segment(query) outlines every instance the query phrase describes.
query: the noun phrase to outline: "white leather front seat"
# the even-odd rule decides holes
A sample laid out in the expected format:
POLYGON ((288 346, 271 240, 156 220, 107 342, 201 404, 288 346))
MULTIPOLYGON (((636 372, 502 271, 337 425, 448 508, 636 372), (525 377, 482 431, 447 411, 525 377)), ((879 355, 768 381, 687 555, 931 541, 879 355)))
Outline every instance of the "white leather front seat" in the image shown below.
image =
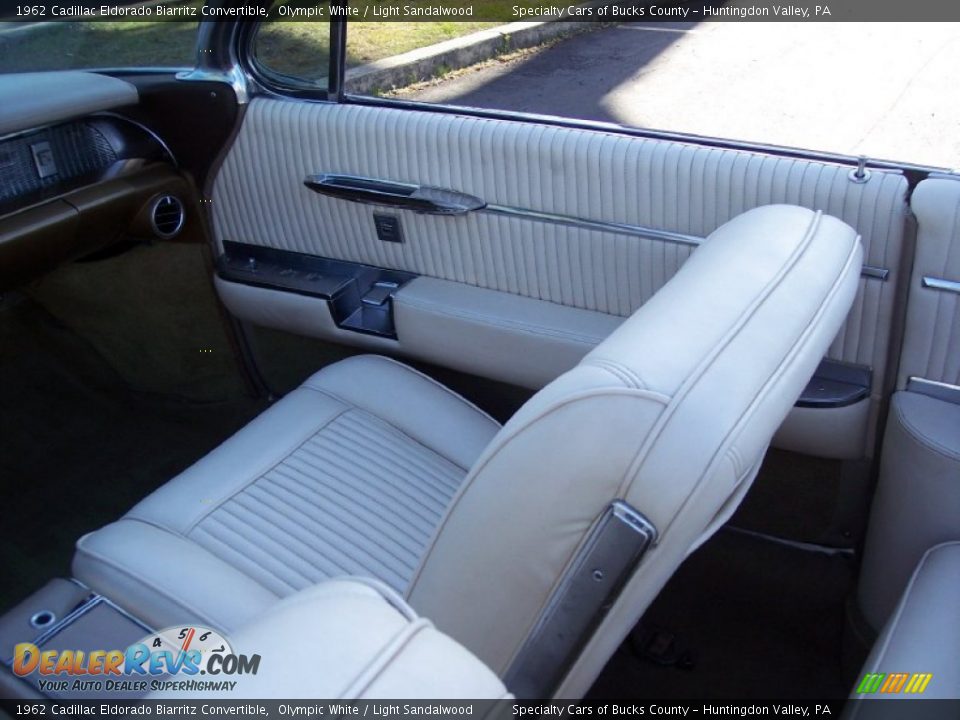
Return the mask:
POLYGON ((74 562, 75 577, 135 610, 146 622, 161 627, 190 617, 228 631, 244 624, 279 599, 328 578, 349 575, 376 577, 403 593, 470 466, 500 429, 499 424, 468 402, 413 369, 381 356, 358 356, 336 364, 313 376, 203 459, 139 503, 119 521, 81 539, 74 562))
POLYGON ((191 468, 136 506, 121 520, 81 539, 74 564, 75 576, 157 627, 194 619, 230 632, 291 593, 329 577, 359 573, 381 579, 403 594, 414 608, 477 655, 519 695, 580 696, 683 558, 729 517, 753 480, 772 435, 801 392, 851 307, 860 271, 861 249, 855 231, 833 218, 792 206, 769 206, 749 211, 715 231, 666 286, 573 369, 540 391, 502 428, 482 412, 417 372, 382 357, 362 356, 326 368, 191 468))

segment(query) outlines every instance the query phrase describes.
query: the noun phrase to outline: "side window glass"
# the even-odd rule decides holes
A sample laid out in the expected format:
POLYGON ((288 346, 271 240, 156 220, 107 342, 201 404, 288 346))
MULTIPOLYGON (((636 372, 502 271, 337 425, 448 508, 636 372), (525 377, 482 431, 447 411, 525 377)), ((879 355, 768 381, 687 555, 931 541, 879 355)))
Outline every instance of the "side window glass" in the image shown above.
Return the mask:
MULTIPOLYGON (((412 56, 405 54, 415 51, 429 52, 430 48, 440 48, 442 43, 479 34, 503 24, 495 21, 475 22, 457 21, 445 22, 390 20, 368 22, 349 22, 347 29, 345 90, 350 93, 376 96, 389 95, 398 88, 424 79, 417 74, 417 60, 412 56), (387 58, 395 59, 399 69, 388 69, 376 63, 387 58), (401 69, 409 64, 409 71, 401 69)), ((442 62, 433 71, 440 76, 448 69, 442 62)))
POLYGON ((125 21, 66 21, 44 22, 38 17, 36 23, 0 22, 0 72, 18 72, 129 67, 155 67, 192 68, 195 63, 195 50, 198 22, 189 20, 125 21))
MULTIPOLYGON (((330 26, 327 20, 300 21, 286 20, 285 9, 294 6, 302 10, 306 5, 301 2, 280 2, 271 7, 270 18, 260 24, 253 39, 252 54, 254 62, 265 75, 274 80, 300 87, 326 89, 328 84, 330 49, 330 26)), ((328 3, 320 3, 315 6, 321 18, 328 18, 328 3)))

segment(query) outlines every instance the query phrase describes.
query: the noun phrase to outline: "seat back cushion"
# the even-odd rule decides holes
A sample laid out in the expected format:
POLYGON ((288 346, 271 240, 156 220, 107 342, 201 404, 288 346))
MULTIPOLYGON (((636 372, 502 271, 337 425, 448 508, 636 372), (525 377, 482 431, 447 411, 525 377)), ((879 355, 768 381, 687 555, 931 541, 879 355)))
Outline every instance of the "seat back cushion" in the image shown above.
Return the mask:
POLYGON ((646 516, 658 530, 659 542, 644 558, 559 688, 559 695, 580 696, 680 562, 728 516, 751 483, 773 434, 806 384, 847 314, 857 289, 862 253, 856 232, 837 219, 797 207, 780 205, 752 209, 716 230, 670 282, 577 366, 540 391, 505 425, 471 469, 413 579, 408 594, 411 605, 473 651, 497 673, 505 672, 539 619, 551 595, 593 525, 612 501, 622 499, 646 516))

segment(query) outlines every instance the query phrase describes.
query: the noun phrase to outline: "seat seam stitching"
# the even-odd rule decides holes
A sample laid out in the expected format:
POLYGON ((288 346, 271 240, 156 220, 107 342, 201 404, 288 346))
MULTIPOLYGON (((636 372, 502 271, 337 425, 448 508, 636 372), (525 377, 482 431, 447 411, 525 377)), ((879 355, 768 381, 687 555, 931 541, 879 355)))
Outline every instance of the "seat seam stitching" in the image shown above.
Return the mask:
MULTIPOLYGON (((186 539, 202 548, 218 559, 245 576, 252 579, 259 584, 264 585, 260 581, 255 579, 252 574, 243 570, 231 560, 218 553, 192 535, 191 537, 186 539)), ((204 526, 196 529, 194 533, 206 535, 214 542, 225 547, 234 554, 246 557, 239 549, 204 526)), ((283 585, 290 589, 290 592, 297 592, 298 588, 273 570, 262 564, 257 564, 257 569, 270 576, 283 585)), ((217 519, 221 526, 237 535, 228 525, 217 519)), ((284 595, 278 595, 274 591, 267 588, 270 592, 280 597, 284 595)))
MULTIPOLYGON (((126 565, 98 552, 94 552, 81 544, 77 549, 79 553, 84 555, 107 566, 148 587, 175 605, 187 610, 206 622, 218 624, 211 616, 178 598, 168 595, 166 591, 140 573, 126 565)), ((252 578, 245 576, 250 580, 272 596, 279 598, 275 593, 252 578)), ((209 554, 218 561, 223 562, 222 558, 209 554)), ((204 551, 210 553, 207 549, 200 546, 204 551)), ((238 569, 231 565, 234 570, 238 569)))
MULTIPOLYGON (((779 288, 791 270, 807 252, 820 225, 822 213, 817 211, 808 223, 801 242, 779 267, 776 275, 760 291, 755 299, 732 321, 728 330, 704 360, 699 363, 682 381, 679 388, 671 395, 671 400, 639 448, 620 483, 618 490, 618 495, 625 496, 640 471, 644 462, 677 409, 702 377, 710 370, 726 348, 741 334, 745 326, 769 297, 779 288)), ((850 258, 849 254, 834 285, 842 279, 850 258)), ((850 254, 855 254, 859 241, 853 241, 850 254)))
MULTIPOLYGON (((344 534, 331 526, 313 518, 290 502, 284 500, 274 493, 268 492, 265 488, 261 488, 264 494, 292 509, 291 516, 295 511, 301 518, 292 522, 313 540, 320 540, 321 533, 312 531, 310 527, 304 523, 304 519, 309 522, 320 526, 327 534, 336 535, 345 540, 344 534)), ((382 551, 387 559, 394 560, 411 571, 415 568, 408 566, 408 561, 400 557, 392 550, 384 544, 382 537, 374 535, 365 535, 356 528, 333 516, 335 520, 346 527, 351 532, 361 537, 361 542, 366 542, 382 551)), ((390 570, 390 565, 381 558, 377 557, 357 543, 349 543, 361 554, 390 570)), ((291 532, 286 532, 294 541, 301 542, 306 548, 322 553, 329 545, 325 541, 322 548, 317 548, 305 541, 298 538, 291 532)), ((288 517, 283 511, 271 506, 265 500, 259 501, 268 509, 281 516, 288 517)), ((341 550, 344 556, 362 566, 367 564, 341 550)), ((243 507, 249 512, 255 512, 249 508, 243 507)))
POLYGON ((361 672, 362 685, 349 688, 350 694, 356 697, 362 696, 377 680, 381 678, 390 667, 395 659, 407 649, 413 640, 423 631, 433 627, 432 623, 424 618, 417 617, 416 619, 408 622, 390 641, 387 645, 380 648, 379 652, 361 672))
MULTIPOLYGON (((594 388, 566 398, 561 402, 552 404, 536 415, 517 427, 510 429, 509 434, 500 440, 499 452, 512 442, 525 430, 535 423, 547 418, 571 404, 586 398, 597 398, 605 396, 623 396, 652 402, 663 408, 669 404, 670 397, 651 390, 641 390, 621 386, 614 388, 605 388, 598 392, 594 388)), ((416 570, 411 579, 404 597, 409 598, 415 589, 427 560, 431 554, 437 539, 445 527, 455 507, 472 486, 476 476, 484 470, 496 453, 483 457, 482 463, 475 463, 448 505, 446 511, 434 530, 416 570)))
POLYGON ((465 468, 459 463, 438 450, 415 438, 410 435, 401 428, 361 406, 357 405, 325 388, 309 387, 312 391, 324 394, 336 400, 349 405, 351 409, 361 412, 376 418, 402 435, 411 442, 443 459, 465 473, 469 471, 469 468, 465 468))
POLYGON ((349 406, 341 409, 316 428, 297 445, 260 473, 250 478, 219 501, 216 505, 212 505, 206 512, 196 518, 181 535, 186 537, 205 519, 222 506, 244 491, 251 485, 283 463, 292 455, 305 446, 310 440, 349 410, 349 406))
MULTIPOLYGON (((454 399, 487 420, 499 430, 501 424, 485 411, 459 394, 417 369, 386 356, 371 353, 371 354, 356 356, 360 358, 375 358, 379 361, 386 362, 398 367, 402 370, 422 379, 435 388, 441 391, 443 395, 454 399)), ((314 377, 307 379, 302 386, 318 392, 323 392, 343 402, 347 402, 355 407, 359 407, 355 402, 345 400, 331 393, 325 389, 316 387, 310 384, 314 377)))
MULTIPOLYGON (((687 495, 665 527, 662 533, 666 534, 690 504, 703 486, 703 481, 712 471, 719 455, 725 445, 728 449, 734 446, 731 437, 745 421, 746 417, 754 412, 756 408, 770 390, 772 383, 796 362, 801 347, 805 347, 810 338, 809 334, 817 321, 824 313, 835 297, 848 273, 853 259, 856 255, 857 244, 854 244, 841 269, 826 295, 824 300, 810 319, 800 336, 798 343, 791 348, 783 362, 776 367, 764 384, 757 396, 741 416, 736 424, 724 438, 716 453, 699 476, 687 495)), ((637 480, 638 470, 622 492, 626 491, 637 480)))

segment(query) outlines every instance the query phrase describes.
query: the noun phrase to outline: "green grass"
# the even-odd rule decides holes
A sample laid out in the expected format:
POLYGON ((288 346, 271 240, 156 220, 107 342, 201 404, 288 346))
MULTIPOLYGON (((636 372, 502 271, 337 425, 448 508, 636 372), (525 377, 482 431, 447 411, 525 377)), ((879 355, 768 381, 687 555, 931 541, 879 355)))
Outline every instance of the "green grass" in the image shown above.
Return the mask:
MULTIPOLYGON (((0 72, 131 66, 193 66, 197 23, 184 21, 86 22, 56 22, 28 33, 4 36, 0 33, 0 72)), ((498 25, 497 22, 392 22, 351 22, 348 29, 347 67, 363 64, 498 25)), ((263 64, 280 73, 317 81, 323 81, 327 74, 329 47, 329 30, 327 22, 275 22, 262 25, 256 41, 256 54, 263 64)))
MULTIPOLYGON (((193 65, 197 22, 168 19, 151 21, 57 22, 27 33, 0 34, 0 72, 135 66, 179 67, 193 65)), ((536 7, 542 0, 476 0, 476 10, 485 20, 480 22, 428 21, 351 21, 348 28, 347 67, 360 65, 512 21, 510 9, 514 6, 536 7)), ((329 24, 325 21, 301 22, 264 22, 256 39, 256 54, 263 64, 277 72, 325 84, 329 51, 329 24)), ((312 5, 311 0, 285 0, 291 4, 312 5)), ((468 4, 465 0, 443 0, 445 5, 468 4)), ((200 7, 202 0, 186 0, 181 4, 200 7)), ((370 0, 354 0, 361 10, 370 0)))
MULTIPOLYGON (((347 67, 353 67, 498 25, 494 22, 477 23, 471 22, 350 22, 347 35, 347 67)), ((256 45, 257 58, 267 67, 283 74, 314 80, 326 78, 329 46, 327 24, 315 22, 281 22, 262 26, 256 45)))
POLYGON ((11 35, 0 35, 0 72, 13 72, 101 67, 146 66, 192 66, 194 62, 194 47, 198 23, 165 21, 147 22, 113 22, 56 22, 30 32, 11 35))

